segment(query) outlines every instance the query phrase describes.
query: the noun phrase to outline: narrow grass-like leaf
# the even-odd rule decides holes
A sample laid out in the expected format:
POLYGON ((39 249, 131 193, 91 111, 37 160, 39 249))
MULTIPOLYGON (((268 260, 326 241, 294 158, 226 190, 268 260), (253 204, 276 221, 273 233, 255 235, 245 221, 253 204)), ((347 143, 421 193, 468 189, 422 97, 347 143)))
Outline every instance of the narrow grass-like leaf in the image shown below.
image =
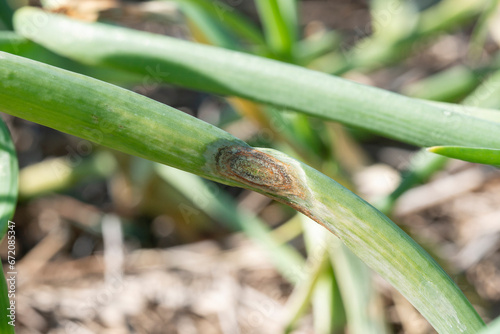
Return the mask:
MULTIPOLYGON (((399 185, 392 193, 378 201, 375 206, 385 214, 390 214, 394 206, 395 202, 401 195, 414 186, 427 180, 436 172, 442 169, 448 161, 447 157, 440 155, 430 154, 426 150, 422 149, 412 157, 409 169, 404 173, 402 181, 399 185)), ((437 102, 425 101, 428 103, 454 111, 478 118, 494 122, 500 123, 500 111, 461 104, 452 104, 441 102, 437 102)), ((462 103, 477 105, 488 105, 491 100, 487 99, 492 95, 495 96, 495 87, 491 85, 491 81, 487 80, 488 84, 483 84, 465 99, 462 103)), ((493 102, 492 107, 496 106, 493 102)))
POLYGON ((348 332, 355 334, 377 334, 386 333, 385 324, 382 309, 378 303, 378 297, 373 285, 372 276, 368 267, 355 256, 341 243, 339 239, 329 234, 318 226, 312 225, 310 219, 303 216, 305 241, 308 248, 309 257, 313 257, 317 254, 323 252, 329 253, 335 276, 344 306, 347 322, 348 332))
MULTIPOLYGON (((463 103, 472 106, 478 106, 486 108, 490 108, 499 109, 500 107, 500 71, 497 70, 492 74, 485 80, 465 99, 464 99, 463 103)), ((497 111, 497 114, 500 115, 500 111, 497 111)), ((500 116, 499 119, 500 122, 500 116)))
MULTIPOLYGON (((403 179, 397 188, 390 194, 384 197, 374 205, 385 214, 390 214, 394 206, 395 202, 401 195, 414 186, 427 180, 436 172, 442 169, 449 160, 446 156, 434 154, 430 154, 424 149, 422 149, 412 157, 408 171, 403 174, 403 179)), ((500 111, 462 105, 439 102, 426 102, 457 112, 466 114, 478 118, 494 122, 500 123, 500 111)), ((480 105, 486 100, 477 100, 469 99, 465 102, 475 101, 480 105)))
POLYGON ((489 22, 495 17, 495 14, 499 5, 499 0, 491 0, 486 4, 484 9, 472 33, 471 40, 469 48, 469 56, 474 60, 478 61, 483 51, 484 46, 488 35, 489 22))
POLYGON ((294 41, 297 37, 299 27, 299 23, 298 0, 278 0, 278 4, 280 9, 281 16, 282 16, 286 26, 288 30, 288 33, 291 37, 294 41))
MULTIPOLYGON (((436 34, 450 29, 459 25, 475 17, 483 10, 484 6, 489 0, 442 0, 419 14, 417 26, 413 33, 405 34, 400 35, 399 39, 388 40, 385 36, 381 38, 376 35, 371 36, 363 39, 345 53, 333 52, 321 58, 313 67, 329 73, 341 74, 352 69, 359 71, 370 71, 385 65, 399 61, 406 56, 411 51, 411 47, 417 42, 423 41, 436 34)), ((386 12, 389 16, 397 16, 402 6, 398 6, 398 2, 388 2, 389 6, 386 12)), ((399 30, 411 32, 405 27, 399 30)), ((381 21, 385 22, 386 18, 381 21)))
POLYGON ((68 161, 67 157, 62 157, 50 159, 28 166, 22 169, 19 174, 19 196, 21 200, 37 196, 51 192, 59 191, 67 189, 78 182, 95 178, 100 179, 109 177, 116 168, 116 162, 109 152, 99 152, 86 159, 84 159, 79 163, 74 165, 68 161))
POLYGON ((404 91, 405 95, 423 99, 447 102, 454 102, 465 96, 473 90, 478 83, 478 81, 485 71, 474 70, 462 65, 458 65, 427 77, 406 87, 404 91))
MULTIPOLYGON (((0 240, 4 238, 8 225, 8 220, 12 218, 15 208, 17 200, 18 180, 18 169, 16 152, 7 127, 0 117, 0 240)), ((10 320, 15 320, 15 306, 14 309, 14 318, 10 318, 10 309, 9 292, 2 268, 0 268, 0 332, 8 334, 13 333, 15 327, 9 324, 10 320)), ((8 233, 12 237, 16 238, 15 229, 8 233)))
POLYGON ((15 26, 17 31, 54 51, 85 63, 105 65, 142 74, 148 77, 218 94, 233 95, 290 109, 357 127, 392 138, 421 146, 456 145, 500 148, 500 137, 493 135, 500 132, 500 124, 494 124, 454 112, 386 91, 345 80, 299 67, 233 51, 187 42, 163 36, 95 23, 84 23, 59 15, 46 13, 35 8, 23 8, 15 14, 15 26), (65 39, 58 38, 60 31, 65 31, 65 39))
POLYGON ((413 33, 417 25, 419 17, 415 3, 407 1, 397 0, 374 0, 370 2, 370 13, 373 21, 373 36, 380 40, 391 41, 395 41, 396 42, 408 37, 413 33))
POLYGON ((437 146, 428 148, 427 147, 427 151, 451 158, 458 159, 470 162, 498 166, 500 166, 500 149, 475 148, 473 147, 447 146, 437 146))
POLYGON ((265 32, 267 43, 271 50, 275 53, 275 57, 289 61, 291 61, 293 46, 293 40, 294 36, 292 36, 288 26, 281 11, 280 5, 278 0, 255 0, 261 21, 265 32))
POLYGON ((341 35, 336 31, 329 31, 315 34, 309 37, 298 42, 295 47, 294 52, 295 57, 298 64, 302 65, 306 65, 315 59, 334 49, 340 45, 341 41, 341 35))
POLYGON ((452 26, 465 22, 483 11, 485 6, 492 1, 488 0, 443 0, 426 10, 420 18, 418 30, 420 34, 426 34, 435 33, 449 28, 452 26))
POLYGON ((0 239, 3 237, 7 228, 7 221, 12 218, 16 206, 18 191, 18 174, 17 157, 14 146, 7 128, 4 122, 0 118, 0 199, 0 239))
MULTIPOLYGON (((385 214, 390 214, 396 201, 401 195, 414 186, 424 182, 430 178, 434 173, 442 169, 448 161, 447 157, 441 155, 431 154, 424 149, 422 149, 411 158, 409 169, 404 173, 402 181, 396 189, 390 194, 377 201, 375 206, 385 214)), ((500 123, 500 111, 496 110, 473 107, 461 104, 452 104, 441 102, 435 102, 427 101, 425 102, 454 111, 478 118, 494 122, 500 123)), ((487 100, 483 99, 484 95, 472 93, 469 97, 465 99, 464 103, 468 103, 475 102, 476 105, 483 105, 487 100), (469 98, 474 96, 478 97, 477 99, 469 98)), ((492 92, 494 96, 494 90, 488 88, 488 97, 492 92)), ((487 88, 480 88, 481 91, 487 88)))
POLYGON ((286 308, 286 315, 284 333, 291 333, 295 328, 299 320, 309 308, 311 299, 315 290, 316 285, 325 271, 329 269, 328 256, 328 252, 320 252, 314 256, 310 256, 305 271, 305 277, 298 283, 291 296, 289 297, 286 308))
POLYGON ((342 332, 346 322, 343 304, 335 276, 331 267, 332 266, 326 268, 321 274, 316 283, 312 298, 314 334, 325 334, 338 333, 342 332))
POLYGON ((14 13, 14 9, 12 7, 10 3, 12 1, 4 0, 0 0, 0 24, 3 24, 5 28, 12 30, 13 29, 13 25, 12 18, 14 13))
MULTIPOLYGON (((11 308, 9 297, 9 290, 7 285, 5 276, 2 268, 0 268, 0 306, 2 309, 0 316, 2 316, 2 320, 0 324, 0 329, 1 333, 10 334, 15 334, 15 326, 13 326, 8 323, 12 319, 7 316, 10 316, 10 312, 9 308, 11 308)), ((15 316, 15 312, 13 315, 15 316)), ((15 324, 15 322, 12 323, 15 324)))
POLYGON ((223 2, 218 0, 173 0, 180 4, 187 3, 185 4, 195 5, 213 17, 232 31, 251 42, 261 45, 265 45, 265 40, 259 29, 249 20, 244 16, 238 13, 235 8, 229 6, 223 2))
POLYGON ((310 167, 275 150, 253 148, 222 130, 160 103, 121 88, 100 81, 6 53, 0 53, 0 110, 7 113, 132 154, 188 171, 218 182, 254 190, 290 206, 305 214, 335 234, 361 259, 400 291, 430 322, 441 333, 475 332, 485 324, 452 280, 427 253, 389 219, 363 200, 331 179, 310 167))
POLYGON ((334 238, 330 238, 332 242, 331 254, 334 270, 345 307, 347 322, 349 333, 358 334, 376 334, 387 333, 381 301, 373 285, 372 275, 368 267, 363 263, 344 245, 334 238))
MULTIPOLYGON (((324 259, 325 255, 324 253, 328 254, 328 247, 326 244, 327 237, 331 235, 324 229, 316 224, 312 224, 310 219, 303 215, 299 215, 302 225, 304 240, 307 252, 309 266, 306 267, 304 271, 307 276, 303 281, 312 281, 314 278, 315 284, 310 288, 313 289, 310 294, 303 294, 303 297, 307 297, 300 302, 306 306, 310 303, 312 307, 313 324, 315 333, 332 333, 333 327, 345 322, 345 318, 336 317, 332 308, 334 305, 334 298, 341 303, 340 293, 337 286, 334 291, 334 284, 336 281, 331 265, 328 261, 318 273, 312 270, 312 264, 316 261, 324 259), (312 275, 318 275, 312 279, 312 275)), ((343 305, 338 303, 336 306, 344 310, 343 305)), ((345 312, 339 312, 341 310, 334 310, 343 314, 345 312)))
POLYGON ((224 27, 220 25, 214 17, 196 5, 195 5, 188 2, 179 4, 182 11, 188 18, 188 25, 196 41, 206 44, 213 44, 227 49, 238 50, 240 47, 224 27), (203 38, 198 37, 203 35, 203 38))

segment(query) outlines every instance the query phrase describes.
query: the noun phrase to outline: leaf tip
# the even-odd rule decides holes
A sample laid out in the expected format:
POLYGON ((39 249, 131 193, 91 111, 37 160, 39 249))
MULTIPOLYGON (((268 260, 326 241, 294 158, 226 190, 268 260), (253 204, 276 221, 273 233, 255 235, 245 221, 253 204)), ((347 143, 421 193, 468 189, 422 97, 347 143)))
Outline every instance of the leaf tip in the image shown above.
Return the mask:
POLYGON ((441 149, 442 151, 443 146, 434 146, 426 148, 426 151, 432 153, 440 154, 441 149))

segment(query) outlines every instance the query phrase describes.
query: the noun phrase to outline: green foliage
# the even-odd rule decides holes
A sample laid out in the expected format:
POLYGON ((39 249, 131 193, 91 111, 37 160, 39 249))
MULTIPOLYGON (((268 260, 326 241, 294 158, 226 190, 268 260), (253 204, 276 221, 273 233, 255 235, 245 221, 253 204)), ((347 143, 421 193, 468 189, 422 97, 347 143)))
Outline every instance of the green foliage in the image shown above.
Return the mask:
POLYGON ((496 166, 500 166, 500 149, 475 148, 473 147, 447 146, 437 146, 426 149, 430 152, 434 153, 451 158, 458 159, 470 162, 477 163, 492 165, 496 166))
POLYGON ((268 149, 254 149, 223 131, 177 110, 134 93, 97 80, 5 53, 0 53, 0 98, 2 111, 72 134, 121 151, 173 166, 222 183, 248 188, 285 203, 313 218, 337 236, 360 258, 394 285, 431 323, 438 330, 470 331, 482 328, 483 322, 454 283, 427 253, 385 216, 354 194, 319 172, 279 152, 268 149), (432 304, 427 302, 431 296, 435 299, 432 304))
POLYGON ((23 8, 16 13, 14 22, 18 32, 55 52, 87 64, 107 66, 147 76, 154 80, 176 84, 194 89, 220 94, 237 96, 305 113, 317 117, 340 122, 405 142, 421 146, 458 145, 500 148, 500 138, 492 134, 500 132, 500 124, 494 124, 383 90, 363 85, 296 66, 231 51, 183 41, 172 38, 96 23, 83 23, 60 15, 45 13, 35 8, 23 8), (56 33, 65 30, 66 37, 62 42, 56 33), (36 25, 37 19, 43 19, 46 24, 36 25), (461 132, 455 129, 468 127, 468 131, 461 132), (128 43, 121 42, 125 35, 128 43))
MULTIPOLYGON (((207 92, 246 99, 266 105, 262 114, 263 124, 270 125, 270 117, 282 126, 289 117, 283 148, 295 156, 300 156, 323 172, 331 161, 323 162, 330 144, 310 126, 308 116, 334 121, 422 147, 438 145, 427 150, 449 157, 493 165, 500 165, 500 119, 496 110, 464 107, 415 99, 299 67, 291 64, 311 64, 340 43, 340 37, 332 32, 323 34, 320 40, 299 40, 298 5, 296 0, 255 0, 264 33, 236 10, 217 1, 195 0, 175 0, 186 17, 194 38, 220 47, 207 46, 125 28, 97 23, 84 23, 62 16, 27 7, 17 11, 14 21, 15 32, 0 32, 0 49, 9 53, 0 52, 0 111, 8 113, 134 155, 184 170, 211 180, 260 192, 305 214, 337 236, 307 240, 311 270, 302 282, 295 276, 294 268, 303 267, 303 261, 296 251, 276 241, 262 221, 241 209, 224 193, 210 193, 208 184, 195 176, 158 165, 155 172, 207 215, 234 230, 242 231, 265 249, 279 271, 298 286, 290 302, 290 317, 287 330, 291 330, 311 302, 314 306, 315 330, 326 333, 343 326, 346 319, 349 330, 355 333, 384 333, 383 316, 370 313, 376 298, 365 263, 384 277, 406 297, 440 333, 475 333, 484 326, 480 317, 451 279, 425 251, 383 214, 357 196, 317 170, 278 151, 254 148, 222 130, 167 106, 113 85, 59 69, 64 68, 113 83, 126 84, 137 82, 169 83, 207 92), (311 244, 320 239, 328 241, 319 257, 314 259, 311 244), (192 188, 204 192, 207 205, 198 205, 192 195, 192 188), (245 53, 251 51, 277 60, 272 60, 245 53), (31 61, 27 58, 49 63, 58 68, 31 61), (322 292, 332 295, 322 299, 322 292)), ((374 20, 374 35, 363 40, 343 58, 336 50, 324 57, 337 74, 355 68, 366 70, 401 59, 413 43, 469 19, 480 12, 485 1, 443 1, 419 14, 413 3, 397 1, 396 11, 386 19, 386 10, 392 1, 372 1, 371 13, 374 20)), ((417 87, 414 96, 454 101, 473 89, 479 76, 484 75, 482 69, 444 71, 417 87)), ((425 181, 446 162, 446 158, 425 153, 414 158, 409 175, 394 192, 377 205, 384 212, 389 212, 397 198, 416 183, 425 181)), ((17 194, 17 172, 13 147, 7 133, 3 160, 11 177, 3 179, 7 193, 0 205, 0 214, 11 217, 17 194)), ((483 13, 482 28, 476 44, 481 45, 487 18, 494 9, 493 4, 483 13)), ((0 18, 10 29, 12 22, 11 12, 4 12, 0 18)), ((304 228, 306 240, 312 223, 307 219, 304 228)))
POLYGON ((7 221, 12 218, 15 208, 17 199, 18 187, 18 176, 17 157, 14 146, 7 128, 4 122, 0 119, 0 186, 0 239, 4 236, 7 228, 7 221))
MULTIPOLYGON (((0 208, 0 240, 4 238, 8 225, 8 221, 12 218, 15 208, 17 200, 18 182, 18 173, 17 158, 14 146, 7 128, 4 122, 0 118, 0 208)), ((7 323, 11 320, 7 316, 11 313, 8 309, 10 305, 8 294, 8 289, 4 275, 3 270, 0 269, 0 318, 0 333, 14 333, 14 327, 7 323)), ((15 229, 8 235, 15 235, 15 229)), ((16 304, 16 309, 19 307, 16 304)))
POLYGON ((196 7, 200 9, 215 20, 217 21, 226 28, 226 30, 231 31, 240 36, 249 42, 259 45, 264 45, 265 41, 263 36, 259 29, 249 20, 245 17, 234 11, 234 9, 221 1, 191 0, 173 0, 181 5, 185 4, 196 7))
POLYGON ((5 0, 0 0, 0 30, 2 26, 2 25, 7 29, 12 30, 13 28, 12 18, 14 10, 11 5, 11 1, 5 0))

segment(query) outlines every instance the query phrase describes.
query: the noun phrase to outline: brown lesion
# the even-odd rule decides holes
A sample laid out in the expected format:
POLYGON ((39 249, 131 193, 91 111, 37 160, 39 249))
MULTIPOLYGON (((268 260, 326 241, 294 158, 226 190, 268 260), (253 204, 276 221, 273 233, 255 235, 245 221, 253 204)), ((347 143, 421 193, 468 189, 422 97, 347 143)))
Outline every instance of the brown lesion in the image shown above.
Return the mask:
POLYGON ((260 151, 250 147, 237 145, 226 146, 220 147, 215 155, 215 165, 218 172, 223 176, 275 195, 289 197, 290 195, 305 199, 305 193, 296 173, 291 166, 266 153, 260 151))
POLYGON ((308 192, 307 187, 298 172, 296 167, 282 161, 271 155, 248 146, 229 144, 225 144, 216 149, 213 160, 216 170, 221 176, 246 185, 255 190, 262 192, 273 199, 285 204, 302 213, 318 223, 328 229, 324 222, 315 215, 310 207, 308 192))

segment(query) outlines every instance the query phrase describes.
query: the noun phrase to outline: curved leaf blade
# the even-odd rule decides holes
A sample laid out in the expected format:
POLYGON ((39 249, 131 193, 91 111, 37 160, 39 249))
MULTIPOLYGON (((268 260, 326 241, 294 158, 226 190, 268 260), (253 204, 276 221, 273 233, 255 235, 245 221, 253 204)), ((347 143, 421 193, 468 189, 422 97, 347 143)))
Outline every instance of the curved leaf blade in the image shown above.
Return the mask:
POLYGON ((426 252, 388 218, 357 196, 333 180, 310 167, 275 150, 253 148, 222 130, 172 108, 132 92, 100 81, 6 53, 0 53, 0 110, 16 116, 132 154, 188 171, 219 182, 256 191, 284 203, 305 214, 335 234, 361 259, 395 286, 429 321, 441 333, 476 332, 485 324, 452 280, 426 252))
MULTIPOLYGON (((8 226, 8 222, 12 217, 16 206, 18 189, 18 168, 16 152, 7 127, 0 117, 0 241, 4 236, 8 226)), ((14 333, 14 326, 9 324, 10 319, 10 309, 9 292, 4 275, 3 271, 0 267, 0 317, 0 333, 14 333)))
POLYGON ((16 31, 56 52, 88 64, 108 66, 134 72, 156 80, 168 82, 191 88, 219 94, 237 96, 269 104, 357 127, 388 137, 420 146, 456 145, 500 148, 500 137, 492 134, 500 133, 500 125, 455 112, 393 93, 296 66, 242 53, 184 41, 164 36, 96 23, 84 23, 60 15, 47 13, 37 9, 26 7, 16 11, 14 20, 16 31), (65 39, 58 38, 60 31, 65 31, 65 39))
POLYGON ((478 148, 473 147, 451 146, 436 146, 434 147, 427 148, 427 151, 451 158, 462 160, 474 163, 486 164, 489 165, 500 166, 500 149, 478 148))

